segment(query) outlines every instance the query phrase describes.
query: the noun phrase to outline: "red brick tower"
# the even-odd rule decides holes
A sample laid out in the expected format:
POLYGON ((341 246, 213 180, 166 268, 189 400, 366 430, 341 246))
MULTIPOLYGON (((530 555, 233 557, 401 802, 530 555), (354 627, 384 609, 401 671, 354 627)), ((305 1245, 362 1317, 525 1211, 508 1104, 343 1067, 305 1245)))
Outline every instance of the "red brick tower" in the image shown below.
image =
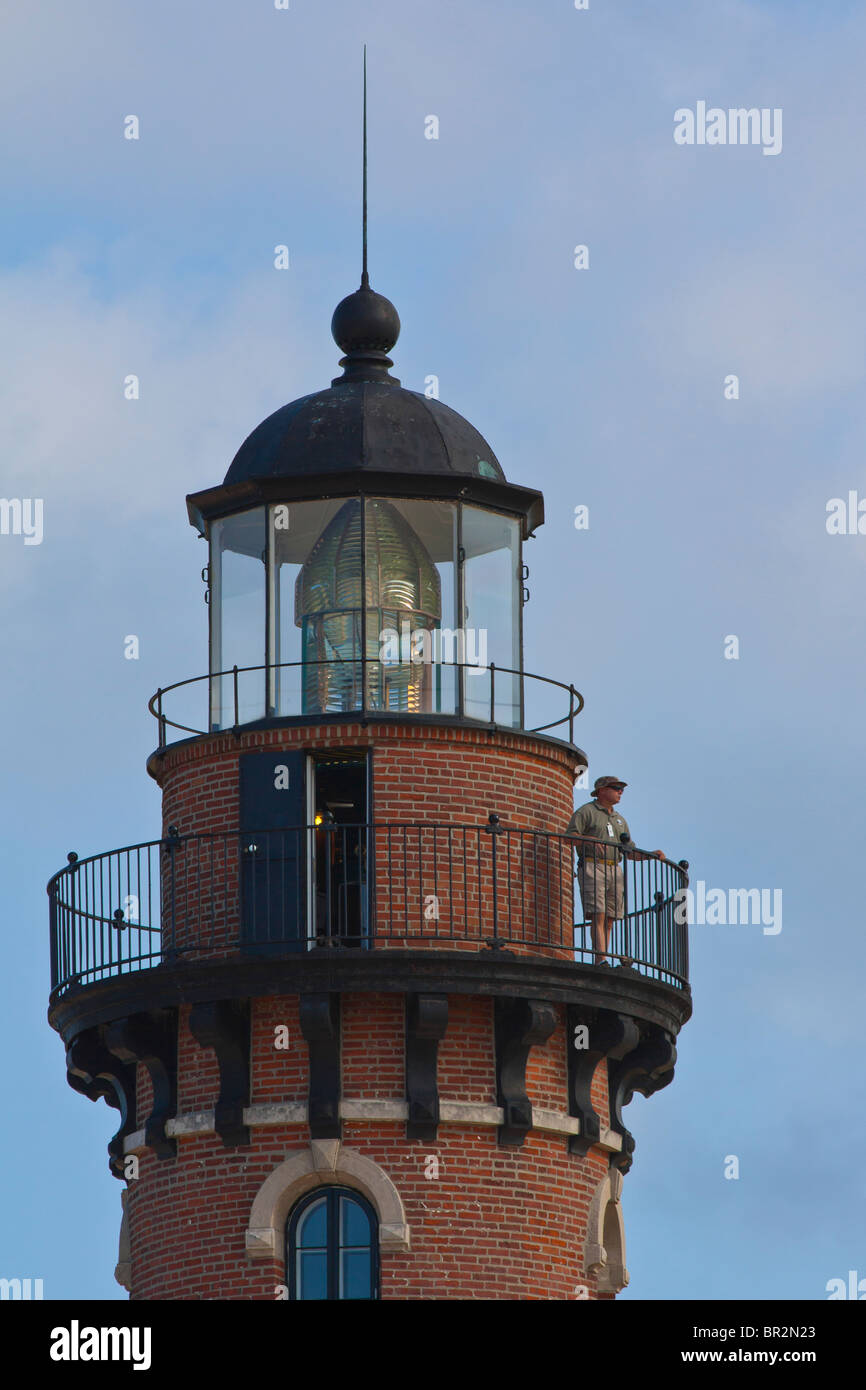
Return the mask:
POLYGON ((647 1095, 672 1080, 677 1031, 690 1013, 685 932, 673 913, 685 868, 660 860, 626 863, 626 903, 611 944, 617 967, 594 965, 573 886, 573 842, 565 838, 575 774, 587 761, 572 739, 581 701, 574 688, 522 671, 523 543, 544 520, 541 493, 508 482, 489 445, 467 421, 436 400, 405 390, 389 372, 400 319, 365 280, 333 315, 344 375, 268 417, 242 445, 222 485, 187 498, 191 520, 211 546, 206 578, 211 622, 210 674, 154 696, 160 739, 148 769, 163 790, 164 826, 160 841, 71 862, 49 883, 53 976, 49 1021, 65 1040, 70 1084, 120 1109, 121 1125, 109 1145, 111 1172, 126 1183, 118 1279, 135 1299, 611 1299, 627 1280, 620 1194, 634 1145, 621 1113, 635 1089, 647 1095))

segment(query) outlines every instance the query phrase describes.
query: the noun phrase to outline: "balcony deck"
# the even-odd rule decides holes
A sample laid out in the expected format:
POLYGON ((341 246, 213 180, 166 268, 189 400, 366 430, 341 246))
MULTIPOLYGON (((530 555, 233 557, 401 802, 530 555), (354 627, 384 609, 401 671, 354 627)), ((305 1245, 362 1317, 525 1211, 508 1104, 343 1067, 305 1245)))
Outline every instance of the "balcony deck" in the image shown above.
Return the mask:
MULTIPOLYGON (((74 991, 127 975, 192 962, 245 958, 280 959, 390 951, 461 951, 533 956, 608 973, 596 960, 574 882, 575 837, 503 825, 493 814, 486 825, 369 823, 361 825, 304 825, 263 832, 168 837, 79 860, 76 856, 49 881, 52 1002, 74 991)), ((612 928, 609 963, 688 993, 688 945, 685 912, 677 910, 688 882, 686 863, 640 856, 634 847, 621 852, 625 909, 612 928)), ((584 856, 595 851, 583 841, 584 856)))

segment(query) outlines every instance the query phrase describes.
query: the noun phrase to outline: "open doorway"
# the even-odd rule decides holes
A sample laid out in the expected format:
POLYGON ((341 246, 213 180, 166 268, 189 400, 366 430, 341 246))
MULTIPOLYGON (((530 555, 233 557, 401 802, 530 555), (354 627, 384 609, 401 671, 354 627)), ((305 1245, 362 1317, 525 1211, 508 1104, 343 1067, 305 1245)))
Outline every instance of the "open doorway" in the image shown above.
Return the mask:
POLYGON ((314 754, 309 757, 307 778, 309 839, 309 908, 314 944, 359 947, 369 944, 368 877, 368 840, 369 760, 365 754, 314 754))

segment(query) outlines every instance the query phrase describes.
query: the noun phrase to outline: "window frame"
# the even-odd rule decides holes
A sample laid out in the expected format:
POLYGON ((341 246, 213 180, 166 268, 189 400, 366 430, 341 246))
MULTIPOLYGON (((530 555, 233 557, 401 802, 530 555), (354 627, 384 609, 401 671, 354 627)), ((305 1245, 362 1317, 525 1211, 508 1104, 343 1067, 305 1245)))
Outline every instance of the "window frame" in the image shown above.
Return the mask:
POLYGON ((377 1301, 379 1297, 379 1230, 377 1213, 366 1197, 356 1189, 336 1184, 317 1185, 300 1199, 289 1214, 286 1229, 286 1283, 289 1293, 289 1301, 377 1301), (343 1196, 355 1202, 366 1215, 370 1229, 370 1263, 371 1299, 341 1299, 339 1292, 340 1268, 340 1255, 344 1247, 340 1243, 340 1200, 343 1196), (305 1300, 299 1296, 297 1269, 297 1230, 306 1212, 322 1198, 326 1200, 326 1273, 327 1295, 325 1300, 305 1300))

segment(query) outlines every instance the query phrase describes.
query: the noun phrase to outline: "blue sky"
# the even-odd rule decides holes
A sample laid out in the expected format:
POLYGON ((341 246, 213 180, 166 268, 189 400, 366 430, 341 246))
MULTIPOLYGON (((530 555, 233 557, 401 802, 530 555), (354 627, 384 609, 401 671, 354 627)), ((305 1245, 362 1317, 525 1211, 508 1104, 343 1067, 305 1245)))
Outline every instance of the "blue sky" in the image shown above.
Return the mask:
POLYGON ((267 0, 44 7, 17 1, 1 21, 0 130, 5 200, 0 229, 0 495, 44 498, 43 544, 0 535, 2 706, 3 1029, 8 1065, 0 1193, 0 1275, 44 1278, 46 1297, 125 1298, 113 1280, 121 1191, 105 1167, 113 1114, 66 1087, 61 1041, 48 1027, 47 880, 72 848, 84 856, 158 834, 159 796, 143 765, 157 738, 144 704, 156 687, 206 670, 206 615, 199 572, 206 555, 185 517, 184 494, 220 481, 242 439, 278 405, 329 383, 337 368, 329 316, 359 279, 359 51, 369 44, 371 282, 397 304, 403 323, 394 372, 413 390, 437 373, 442 397, 483 431, 511 480, 544 489, 548 521, 526 548, 532 598, 525 615, 527 669, 575 683, 587 700, 576 734, 595 775, 612 771, 630 782, 621 807, 638 842, 686 858, 709 887, 782 889, 783 928, 693 926, 694 1017, 681 1033, 675 1083, 626 1112, 638 1149, 623 1192, 631 1283, 622 1298, 824 1298, 827 1280, 866 1270, 863 1181, 855 1161, 866 1139, 856 1086, 864 971, 862 892, 866 536, 827 534, 826 502, 865 487, 862 93, 866 16, 856 4, 631 3, 483 0, 294 0, 284 13, 267 0), (697 104, 783 109, 783 150, 675 145, 673 111, 697 104), (123 378, 140 375, 141 399, 124 401, 123 378), (123 140, 126 114, 140 116, 141 140, 123 140), (273 270, 277 243, 290 246, 291 270, 273 270), (123 638, 139 635, 140 661, 123 660, 123 638), (589 270, 573 269, 577 243, 590 247, 589 270), (440 117, 440 139, 423 138, 428 113, 440 117), (728 373, 740 377, 739 400, 723 398, 728 373), (572 525, 578 504, 590 507, 589 530, 572 525), (723 1178, 728 1154, 740 1158, 739 1180, 723 1178), (724 659, 729 634, 739 636, 739 660, 724 659))

